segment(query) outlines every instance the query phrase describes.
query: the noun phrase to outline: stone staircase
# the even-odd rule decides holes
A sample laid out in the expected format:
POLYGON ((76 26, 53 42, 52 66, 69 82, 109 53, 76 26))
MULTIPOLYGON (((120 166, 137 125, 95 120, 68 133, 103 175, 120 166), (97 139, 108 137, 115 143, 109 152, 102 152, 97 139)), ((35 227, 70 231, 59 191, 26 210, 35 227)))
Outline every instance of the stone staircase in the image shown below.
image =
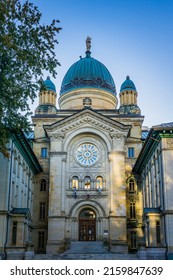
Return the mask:
POLYGON ((105 249, 107 248, 103 246, 103 242, 98 241, 94 242, 79 242, 75 241, 77 242, 71 242, 71 244, 70 248, 63 253, 55 255, 47 254, 36 254, 34 257, 35 260, 44 260, 48 259, 53 260, 137 260, 138 258, 136 254, 117 254, 109 252, 105 249))
POLYGON ((84 241, 77 241, 75 242, 71 242, 70 248, 66 251, 66 253, 71 254, 79 254, 83 253, 88 254, 103 254, 107 252, 103 245, 103 242, 101 241, 94 241, 90 242, 84 241))

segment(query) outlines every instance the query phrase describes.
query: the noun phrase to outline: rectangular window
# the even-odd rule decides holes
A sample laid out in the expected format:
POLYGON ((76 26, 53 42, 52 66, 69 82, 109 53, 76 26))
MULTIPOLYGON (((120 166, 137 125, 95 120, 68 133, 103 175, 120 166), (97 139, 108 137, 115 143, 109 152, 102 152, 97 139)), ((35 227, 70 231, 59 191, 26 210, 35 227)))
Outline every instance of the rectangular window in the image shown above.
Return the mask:
POLYGON ((130 179, 129 182, 129 192, 134 192, 135 190, 135 184, 133 179, 130 179))
POLYGON ((19 179, 20 173, 20 162, 18 160, 17 165, 17 176, 19 179))
POLYGON ((25 171, 25 165, 23 165, 22 168, 22 183, 24 183, 25 171))
POLYGON ((40 185, 40 191, 46 191, 46 185, 47 183, 45 179, 42 179, 40 185))
POLYGON ((130 243, 131 249, 136 249, 137 247, 137 243, 136 232, 135 231, 131 231, 130 234, 130 243))
POLYGON ((128 158, 134 158, 134 147, 129 147, 128 150, 128 158))
POLYGON ((160 222, 158 222, 160 221, 156 222, 156 240, 157 244, 160 244, 161 242, 160 234, 161 236, 160 231, 160 222))
POLYGON ((45 219, 46 209, 46 203, 44 202, 40 202, 40 207, 39 218, 40 220, 44 220, 45 219))
POLYGON ((13 172, 16 173, 16 163, 17 165, 16 155, 14 155, 13 162, 13 172))
POLYGON ((43 231, 39 231, 38 234, 38 249, 43 251, 44 250, 45 238, 45 232, 43 231))
POLYGON ((47 148, 41 148, 41 157, 43 158, 47 158, 47 148))
POLYGON ((130 202, 130 219, 136 219, 136 210, 135 207, 136 209, 135 202, 130 202))
POLYGON ((13 222, 12 231, 12 245, 16 245, 17 235, 17 222, 13 222))

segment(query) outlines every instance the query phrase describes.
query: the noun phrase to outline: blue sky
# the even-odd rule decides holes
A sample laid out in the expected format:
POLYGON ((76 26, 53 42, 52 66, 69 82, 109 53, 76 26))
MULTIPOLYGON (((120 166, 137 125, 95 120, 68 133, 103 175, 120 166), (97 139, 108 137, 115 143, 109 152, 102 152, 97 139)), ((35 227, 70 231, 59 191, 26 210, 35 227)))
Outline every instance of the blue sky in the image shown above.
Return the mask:
MULTIPOLYGON (((156 124, 173 121, 173 88, 173 0, 70 0, 32 0, 33 3, 38 6, 43 15, 41 20, 45 23, 50 23, 52 19, 59 19, 62 30, 58 36, 59 45, 56 48, 57 57, 61 64, 57 69, 58 74, 56 78, 51 80, 55 83, 58 94, 64 76, 69 67, 78 60, 80 55, 85 56, 85 40, 88 35, 92 38, 92 43, 91 48, 92 56, 102 62, 106 66, 113 76, 116 86, 118 98, 120 87, 128 74, 138 90, 138 103, 142 113, 145 117, 144 125, 151 127, 156 124)), ((37 99, 34 104, 34 108, 39 104, 37 99)))

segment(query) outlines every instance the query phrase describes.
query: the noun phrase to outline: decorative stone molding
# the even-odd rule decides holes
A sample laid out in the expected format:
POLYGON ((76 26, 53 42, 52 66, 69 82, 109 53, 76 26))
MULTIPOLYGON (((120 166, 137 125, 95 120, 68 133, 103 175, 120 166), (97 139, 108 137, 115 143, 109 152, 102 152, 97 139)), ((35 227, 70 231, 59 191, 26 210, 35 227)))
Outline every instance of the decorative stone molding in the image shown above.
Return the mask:
POLYGON ((126 196, 127 200, 129 200, 131 202, 136 202, 137 200, 137 196, 136 192, 133 194, 131 194, 127 192, 126 196))
POLYGON ((57 222, 58 219, 62 219, 63 218, 64 220, 65 216, 55 215, 51 215, 53 216, 49 215, 48 218, 49 221, 52 222, 57 222))
POLYGON ((93 191, 95 192, 92 191, 86 192, 86 190, 81 191, 77 191, 77 195, 78 196, 74 197, 73 190, 71 191, 66 191, 66 197, 70 198, 68 199, 81 200, 92 200, 105 199, 108 195, 108 191, 101 191, 101 193, 98 193, 98 191, 93 191))
MULTIPOLYGON (((100 120, 92 118, 94 117, 89 115, 87 116, 86 116, 82 118, 81 119, 80 115, 74 123, 74 120, 70 120, 72 121, 65 126, 65 123, 64 126, 60 131, 60 133, 64 133, 74 128, 78 128, 77 127, 82 125, 85 124, 89 124, 94 125, 108 132, 112 133, 112 132, 116 133, 117 131, 112 127, 108 125, 103 121, 101 122, 100 120)), ((54 136, 53 134, 52 136, 54 136)))
POLYGON ((89 86, 93 87, 93 85, 100 88, 111 91, 111 93, 116 94, 116 90, 114 85, 111 85, 104 81, 100 78, 99 77, 97 78, 94 77, 94 78, 87 80, 86 80, 82 78, 76 78, 66 85, 62 86, 60 92, 61 96, 62 94, 63 93, 68 92, 70 89, 75 88, 86 86, 89 87, 89 86))
POLYGON ((83 105, 86 106, 91 106, 92 105, 92 101, 91 98, 87 97, 86 96, 83 100, 83 105))
POLYGON ((53 152, 49 152, 49 156, 51 157, 56 156, 62 156, 66 157, 67 156, 67 152, 59 151, 51 151, 53 152))
POLYGON ((51 142, 52 141, 63 141, 63 140, 65 136, 65 134, 54 134, 50 135, 51 142))
POLYGON ((126 136, 118 133, 110 133, 110 137, 114 140, 114 139, 119 140, 124 140, 125 137, 126 136))
POLYGON ((66 196, 70 199, 79 200, 86 200, 84 201, 93 200, 104 199, 109 195, 89 195, 89 197, 86 195, 80 195, 75 198, 74 197, 73 195, 68 195, 66 196))
POLYGON ((140 115, 141 114, 140 107, 139 109, 138 105, 134 104, 130 105, 121 105, 119 109, 119 113, 122 114, 138 114, 140 115))

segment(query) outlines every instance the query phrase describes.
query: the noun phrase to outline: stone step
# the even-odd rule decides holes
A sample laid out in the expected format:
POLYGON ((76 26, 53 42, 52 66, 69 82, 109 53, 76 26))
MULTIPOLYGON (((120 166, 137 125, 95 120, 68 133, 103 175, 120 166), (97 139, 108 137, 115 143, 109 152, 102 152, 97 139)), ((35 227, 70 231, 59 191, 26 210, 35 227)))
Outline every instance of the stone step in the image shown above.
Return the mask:
POLYGON ((75 241, 77 242, 71 242, 70 247, 70 248, 63 253, 54 255, 52 254, 36 254, 34 257, 35 260, 86 260, 133 260, 137 260, 138 258, 136 254, 119 254, 108 252, 104 246, 103 247, 103 242, 99 241, 89 242, 81 242, 75 241))
POLYGON ((47 254, 36 254, 33 259, 36 260, 138 260, 138 258, 136 254, 117 254, 113 253, 95 254, 81 254, 75 253, 77 254, 73 254, 67 253, 69 254, 64 253, 62 254, 53 255, 47 254))
POLYGON ((106 253, 106 250, 104 246, 103 247, 103 242, 95 241, 90 242, 74 241, 76 242, 71 242, 70 247, 66 252, 66 253, 75 254, 90 254, 95 253, 95 254, 99 253, 101 254, 106 253))

